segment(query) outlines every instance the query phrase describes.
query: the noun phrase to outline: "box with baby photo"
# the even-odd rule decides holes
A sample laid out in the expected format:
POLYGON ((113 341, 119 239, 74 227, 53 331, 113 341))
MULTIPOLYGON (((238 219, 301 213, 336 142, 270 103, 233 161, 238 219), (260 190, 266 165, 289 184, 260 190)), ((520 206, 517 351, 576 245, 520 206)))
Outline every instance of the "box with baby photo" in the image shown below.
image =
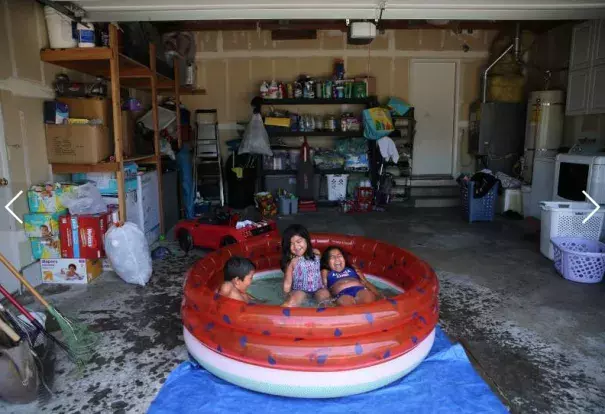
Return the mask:
POLYGON ((85 284, 89 283, 99 276, 102 272, 102 264, 101 260, 79 259, 40 259, 42 278, 42 283, 85 284))
POLYGON ((24 214, 23 219, 24 230, 27 236, 31 238, 46 238, 57 237, 59 234, 59 218, 63 215, 67 214, 67 210, 55 213, 30 213, 24 214))

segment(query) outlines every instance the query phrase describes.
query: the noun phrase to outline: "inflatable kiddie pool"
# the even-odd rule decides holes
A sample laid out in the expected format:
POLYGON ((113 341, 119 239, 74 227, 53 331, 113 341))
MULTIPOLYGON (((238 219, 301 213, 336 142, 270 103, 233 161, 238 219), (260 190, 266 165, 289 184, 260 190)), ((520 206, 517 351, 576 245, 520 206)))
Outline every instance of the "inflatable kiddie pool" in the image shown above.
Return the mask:
POLYGON ((185 342, 189 352, 204 368, 224 380, 245 388, 264 393, 301 398, 322 398, 352 395, 380 388, 408 374, 426 357, 433 343, 438 315, 438 280, 430 266, 404 249, 366 238, 331 234, 313 234, 313 246, 321 251, 331 245, 339 246, 350 255, 350 261, 364 271, 371 280, 375 277, 397 289, 400 294, 370 304, 347 307, 315 308, 284 308, 274 305, 248 304, 218 295, 216 291, 223 280, 223 266, 230 256, 238 255, 250 258, 257 265, 257 272, 280 269, 281 240, 272 238, 231 245, 211 253, 194 264, 186 278, 182 308, 185 342))

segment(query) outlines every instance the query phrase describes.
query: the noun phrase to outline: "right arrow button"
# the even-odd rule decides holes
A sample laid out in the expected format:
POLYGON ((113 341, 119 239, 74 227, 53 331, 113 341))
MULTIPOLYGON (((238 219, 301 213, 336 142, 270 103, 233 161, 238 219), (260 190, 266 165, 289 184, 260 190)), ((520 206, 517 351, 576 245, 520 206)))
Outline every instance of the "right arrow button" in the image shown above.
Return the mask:
POLYGON ((595 207, 595 209, 581 222, 584 224, 600 209, 600 205, 593 199, 591 198, 589 194, 584 191, 581 192, 585 195, 585 196, 595 207))

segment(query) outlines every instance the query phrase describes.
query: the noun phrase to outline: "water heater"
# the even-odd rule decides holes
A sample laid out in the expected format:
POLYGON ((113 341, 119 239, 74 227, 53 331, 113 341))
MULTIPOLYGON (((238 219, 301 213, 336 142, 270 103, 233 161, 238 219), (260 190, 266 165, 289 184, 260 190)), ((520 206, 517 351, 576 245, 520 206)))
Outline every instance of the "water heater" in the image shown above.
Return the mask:
POLYGON ((561 146, 563 134, 564 108, 565 97, 563 91, 557 90, 551 90, 549 91, 535 91, 530 93, 528 104, 524 150, 524 158, 525 162, 523 172, 523 180, 530 184, 532 180, 533 167, 535 158, 550 158, 556 156, 558 148, 561 146))

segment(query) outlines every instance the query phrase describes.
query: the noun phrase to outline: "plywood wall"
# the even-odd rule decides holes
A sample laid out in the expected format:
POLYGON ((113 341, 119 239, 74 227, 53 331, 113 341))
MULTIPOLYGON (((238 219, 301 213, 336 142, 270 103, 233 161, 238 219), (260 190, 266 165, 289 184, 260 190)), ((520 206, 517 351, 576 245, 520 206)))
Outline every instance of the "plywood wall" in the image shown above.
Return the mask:
MULTIPOLYGON (((183 99, 189 109, 214 108, 218 110, 222 141, 236 137, 235 123, 248 120, 251 113, 250 100, 258 94, 260 83, 264 80, 292 81, 300 74, 319 77, 330 76, 334 59, 344 59, 347 76, 363 75, 367 74, 377 78, 377 96, 382 100, 395 96, 405 99, 409 99, 409 66, 412 59, 427 59, 452 60, 457 62, 460 89, 458 94, 459 132, 461 139, 465 139, 469 104, 479 96, 479 73, 487 59, 490 46, 496 34, 492 31, 476 31, 470 34, 457 34, 448 30, 392 30, 380 35, 368 46, 357 46, 347 45, 346 34, 339 31, 320 31, 316 40, 272 41, 270 31, 197 32, 197 61, 198 69, 197 86, 207 90, 207 96, 190 96, 183 99), (468 52, 463 52, 463 45, 470 47, 468 52)), ((314 107, 290 108, 309 113, 337 112, 355 108, 314 107)))
MULTIPOLYGON (((41 62, 39 56, 41 48, 49 46, 42 8, 37 2, 26 0, 6 0, 0 3, 0 81, 0 107, 3 123, 4 139, 6 146, 6 158, 10 175, 10 184, 13 194, 26 189, 33 183, 45 182, 52 179, 47 159, 43 118, 43 101, 54 96, 52 85, 55 75, 61 72, 61 68, 41 62)), ((28 265, 32 261, 29 243, 21 230, 10 237, 18 244, 19 263, 14 263, 19 267, 28 265)), ((20 216, 28 210, 25 196, 20 198, 13 204, 15 213, 20 216)), ((83 75, 69 72, 70 78, 79 81, 83 80, 83 75)))

